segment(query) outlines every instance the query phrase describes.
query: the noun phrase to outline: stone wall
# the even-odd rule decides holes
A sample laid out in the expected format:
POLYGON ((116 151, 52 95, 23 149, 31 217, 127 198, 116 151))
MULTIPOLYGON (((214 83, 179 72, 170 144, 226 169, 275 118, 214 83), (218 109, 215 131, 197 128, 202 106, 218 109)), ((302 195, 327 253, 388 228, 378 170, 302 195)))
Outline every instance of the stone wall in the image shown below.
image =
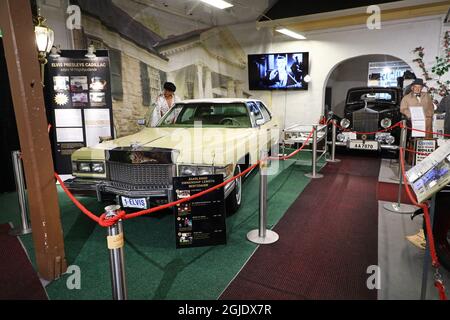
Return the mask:
POLYGON ((95 44, 100 47, 102 43, 105 48, 112 48, 121 51, 123 100, 113 100, 113 110, 114 124, 116 137, 120 137, 138 132, 144 127, 137 123, 139 119, 143 119, 150 116, 153 106, 143 106, 143 98, 141 80, 140 62, 146 63, 150 79, 151 103, 155 101, 157 95, 161 90, 159 75, 159 70, 166 71, 168 62, 131 42, 105 27, 97 19, 87 16, 83 16, 84 33, 88 39, 96 39, 95 44))

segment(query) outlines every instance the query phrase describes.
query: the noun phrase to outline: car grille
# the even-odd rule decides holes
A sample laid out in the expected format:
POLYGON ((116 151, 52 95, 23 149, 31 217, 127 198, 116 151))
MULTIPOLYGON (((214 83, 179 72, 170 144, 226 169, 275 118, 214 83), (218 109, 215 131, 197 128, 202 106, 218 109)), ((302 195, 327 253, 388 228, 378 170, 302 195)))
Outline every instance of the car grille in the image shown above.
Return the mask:
POLYGON ((114 186, 125 189, 127 188, 136 190, 140 189, 169 188, 172 184, 172 180, 175 170, 175 166, 171 164, 133 164, 107 161, 108 176, 114 186))
POLYGON ((373 132, 378 130, 379 126, 378 127, 379 119, 379 114, 375 112, 359 111, 357 111, 353 113, 353 129, 354 131, 363 132, 373 132))

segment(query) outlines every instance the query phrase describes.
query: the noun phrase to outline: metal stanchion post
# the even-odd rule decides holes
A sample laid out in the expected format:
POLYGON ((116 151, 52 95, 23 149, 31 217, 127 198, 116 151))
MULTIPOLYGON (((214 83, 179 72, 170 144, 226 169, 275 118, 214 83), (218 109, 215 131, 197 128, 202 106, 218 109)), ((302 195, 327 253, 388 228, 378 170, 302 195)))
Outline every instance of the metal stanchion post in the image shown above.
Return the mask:
POLYGON ((336 145, 336 132, 337 134, 336 125, 336 120, 332 120, 332 141, 331 154, 331 158, 326 160, 328 162, 333 163, 337 163, 341 161, 340 159, 336 159, 335 157, 336 145))
POLYGON ((270 244, 275 242, 279 240, 279 235, 275 232, 266 228, 267 222, 267 151, 262 151, 260 159, 261 159, 260 170, 260 187, 259 210, 259 228, 248 232, 247 237, 248 240, 254 243, 261 244, 270 244))
MULTIPOLYGON (((384 205, 385 209, 392 212, 403 213, 412 213, 418 209, 414 205, 401 204, 401 198, 403 183, 403 177, 401 168, 399 168, 399 174, 398 179, 399 179, 398 196, 397 203, 388 203, 384 205)), ((406 120, 403 120, 402 123, 403 124, 401 132, 400 143, 401 148, 399 152, 399 167, 401 166, 400 158, 401 160, 400 151, 402 154, 404 159, 406 143, 407 135, 406 120)), ((405 183, 409 183, 406 180, 405 183)))
MULTIPOLYGON (((124 243, 122 220, 118 220, 114 225, 107 227, 107 241, 110 257, 110 264, 113 299, 116 300, 128 300, 127 292, 125 272, 123 247, 124 243)), ((105 220, 115 217, 120 212, 120 205, 110 205, 105 208, 106 215, 105 220)))
POLYGON ((307 177, 313 179, 323 178, 323 175, 316 172, 317 170, 317 125, 314 125, 313 128, 313 136, 312 155, 312 173, 308 173, 304 175, 307 177))
POLYGON ((10 230, 9 234, 14 236, 28 234, 32 232, 32 230, 28 220, 27 211, 27 205, 25 189, 25 184, 23 168, 20 151, 13 151, 11 154, 12 158, 16 188, 18 196, 19 206, 21 217, 21 226, 10 230))
MULTIPOLYGON (((282 134, 283 141, 282 146, 282 157, 286 156, 285 151, 285 132, 283 129, 282 134)), ((285 160, 284 157, 283 160, 285 160)))

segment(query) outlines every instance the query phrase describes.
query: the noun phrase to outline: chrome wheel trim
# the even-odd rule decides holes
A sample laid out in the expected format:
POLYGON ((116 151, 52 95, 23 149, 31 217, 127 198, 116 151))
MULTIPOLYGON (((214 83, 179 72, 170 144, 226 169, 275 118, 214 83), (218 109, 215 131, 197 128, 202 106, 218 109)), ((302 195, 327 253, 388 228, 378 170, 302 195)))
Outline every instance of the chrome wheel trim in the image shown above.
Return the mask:
MULTIPOLYGON (((242 177, 240 177, 235 180, 235 185, 236 191, 235 193, 236 197, 236 201, 239 206, 241 204, 242 196, 242 177)), ((240 174, 241 172, 240 168, 241 167, 237 166, 237 174, 240 174)))

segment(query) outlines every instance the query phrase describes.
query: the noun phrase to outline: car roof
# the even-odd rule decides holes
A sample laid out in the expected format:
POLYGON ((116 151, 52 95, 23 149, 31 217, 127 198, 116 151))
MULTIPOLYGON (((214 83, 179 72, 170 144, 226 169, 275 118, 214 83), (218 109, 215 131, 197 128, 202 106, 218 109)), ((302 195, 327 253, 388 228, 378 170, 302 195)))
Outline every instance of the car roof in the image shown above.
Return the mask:
POLYGON ((236 103, 257 102, 261 102, 261 101, 257 99, 253 99, 233 98, 211 98, 207 99, 196 99, 184 100, 177 102, 180 103, 184 104, 205 103, 217 103, 226 104, 236 103))
POLYGON ((364 87, 354 87, 349 89, 349 91, 358 90, 393 90, 399 91, 402 90, 401 88, 397 87, 392 87, 374 86, 368 86, 364 87))

